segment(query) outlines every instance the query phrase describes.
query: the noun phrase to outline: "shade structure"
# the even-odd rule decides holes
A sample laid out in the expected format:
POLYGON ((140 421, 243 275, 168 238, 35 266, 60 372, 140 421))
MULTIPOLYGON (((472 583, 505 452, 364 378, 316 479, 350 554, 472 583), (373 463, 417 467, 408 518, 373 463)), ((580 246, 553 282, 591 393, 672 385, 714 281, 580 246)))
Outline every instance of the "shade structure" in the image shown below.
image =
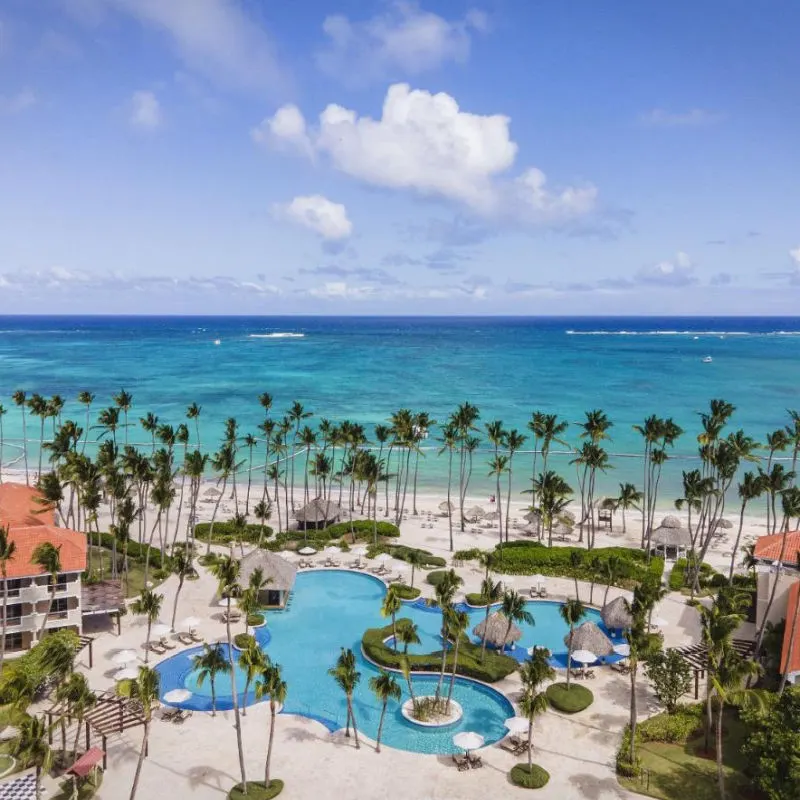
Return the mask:
POLYGON ((227 608, 229 604, 231 608, 237 607, 237 600, 233 597, 228 598, 221 598, 218 602, 219 607, 227 608))
POLYGON ((735 526, 733 524, 730 520, 723 518, 717 521, 716 527, 722 529, 731 529, 735 526))
POLYGON ((618 597, 605 605, 601 610, 601 618, 607 629, 626 629, 631 627, 633 623, 633 619, 625 601, 622 597, 618 597))
POLYGON ((529 720, 524 717, 515 716, 507 719, 504 721, 504 725, 511 734, 517 734, 526 733, 529 728, 529 720))
POLYGON ((216 497, 221 496, 222 492, 216 488, 210 487, 204 491, 203 495, 206 497, 216 497))
POLYGON ((562 512, 558 517, 558 521, 567 526, 574 527, 576 523, 577 519, 574 513, 568 510, 562 512))
POLYGON ((453 742, 455 746, 466 751, 470 751, 480 748, 484 745, 485 741, 484 737, 476 732, 469 731, 466 731, 455 734, 453 737, 453 742))
POLYGON ((360 558, 365 556, 367 552, 367 548, 363 546, 359 546, 351 550, 354 555, 360 558))
POLYGON ((501 515, 500 512, 495 510, 496 511, 491 511, 484 514, 483 518, 487 520, 499 520, 501 515))
POLYGON ((305 527, 314 526, 324 526, 331 522, 335 522, 342 514, 342 510, 339 505, 331 501, 320 498, 316 498, 295 512, 294 516, 298 522, 305 527))
POLYGON ((202 621, 200 618, 194 616, 190 616, 181 620, 179 625, 179 629, 186 631, 193 631, 200 625, 202 621))
POLYGON ((281 558, 285 559, 289 559, 294 557, 296 552, 288 550, 283 550, 278 554, 281 558))
POLYGON ((139 672, 138 668, 132 667, 126 667, 116 672, 114 676, 114 681, 129 680, 135 680, 139 677, 139 672))
POLYGON ((105 754, 101 749, 93 747, 88 750, 67 769, 66 774, 80 778, 84 778, 90 774, 92 770, 101 763, 105 754))
POLYGON ((484 509, 479 506, 474 506, 464 511, 464 517, 469 520, 476 520, 481 518, 486 515, 484 509))
POLYGON ((439 504, 438 508, 442 513, 446 514, 450 514, 455 510, 455 506, 452 502, 448 501, 444 501, 439 504))
POLYGON ((341 554, 341 549, 335 545, 331 545, 324 549, 324 553, 331 555, 337 555, 341 554))
MULTIPOLYGON (((613 651, 613 645, 611 641, 595 623, 586 621, 574 630, 572 636, 572 646, 573 652, 581 650, 586 650, 598 656, 610 655, 613 651)), ((564 642, 569 648, 570 644, 570 633, 564 637, 564 642)))
POLYGON ((495 612, 485 619, 473 628, 473 634, 483 640, 485 630, 487 642, 497 647, 518 641, 522 636, 522 632, 516 625, 512 623, 509 629, 508 619, 500 612, 495 612))
POLYGON ((163 637, 167 635, 171 632, 171 627, 167 624, 163 622, 158 622, 151 626, 151 636, 158 638, 163 637))
POLYGON ((573 652, 571 656, 572 660, 582 664, 590 664, 595 662, 598 658, 596 654, 590 651, 581 649, 573 652))
POLYGON ((571 525, 559 520, 559 521, 554 522, 551 533, 556 536, 567 536, 572 532, 573 528, 571 525))
POLYGON ((687 548, 691 546, 692 539, 691 534, 688 529, 682 527, 680 520, 672 515, 664 518, 659 526, 651 531, 651 536, 650 541, 653 546, 674 547, 687 548))
POLYGON ((176 688, 164 694, 162 700, 167 703, 180 703, 185 702, 191 698, 192 694, 189 690, 181 688, 176 688))
POLYGON ((392 554, 384 552, 379 554, 376 558, 377 562, 386 563, 392 559, 392 554))
POLYGON ((676 528, 682 527, 681 520, 677 517, 673 515, 666 515, 662 520, 659 527, 676 528))
POLYGON ((138 660, 139 656, 137 652, 131 649, 124 649, 115 654, 111 659, 112 663, 119 665, 126 665, 138 660))
POLYGON ((627 643, 622 643, 614 646, 614 653, 621 656, 626 657, 630 656, 630 645, 627 643))
POLYGON ((310 546, 305 546, 297 551, 301 555, 308 556, 313 555, 317 553, 316 549, 310 546))
POLYGON ((535 574, 531 579, 532 583, 539 587, 545 582, 545 578, 541 574, 535 574))

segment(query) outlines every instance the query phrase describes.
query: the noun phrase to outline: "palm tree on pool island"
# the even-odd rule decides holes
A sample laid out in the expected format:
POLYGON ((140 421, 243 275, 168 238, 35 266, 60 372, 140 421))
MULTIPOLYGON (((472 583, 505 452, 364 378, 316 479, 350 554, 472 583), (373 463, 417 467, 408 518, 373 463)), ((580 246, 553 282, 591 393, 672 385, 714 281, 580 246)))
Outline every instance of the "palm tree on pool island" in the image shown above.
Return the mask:
POLYGON ((519 593, 511 588, 504 593, 501 604, 501 612, 507 621, 507 627, 503 646, 507 643, 511 628, 514 622, 526 623, 534 626, 535 622, 533 615, 527 609, 526 599, 519 593))
POLYGON ((523 693, 520 703, 521 710, 528 719, 528 771, 532 771, 533 726, 535 717, 545 712, 549 704, 545 692, 540 691, 541 684, 555 677, 555 671, 548 663, 549 652, 542 648, 535 648, 530 658, 520 666, 520 675, 523 686, 523 693))
POLYGON ((583 603, 577 598, 568 598, 559 610, 562 619, 569 627, 568 651, 566 685, 568 691, 570 687, 571 667, 571 660, 573 648, 573 634, 575 625, 586 615, 586 609, 583 603))
POLYGON ((361 678, 361 673, 356 670, 355 656, 351 649, 342 648, 339 656, 336 665, 328 670, 329 675, 333 677, 340 689, 345 693, 347 708, 346 737, 350 738, 350 722, 352 721, 356 749, 360 749, 357 727, 352 701, 353 694, 361 678))
POLYGON ((280 664, 270 663, 268 658, 267 663, 255 685, 255 695, 258 700, 268 696, 270 703, 270 729, 265 767, 264 787, 269 790, 272 782, 270 775, 271 758, 273 746, 276 710, 278 706, 284 706, 287 694, 287 683, 283 680, 280 664))
POLYGON ((35 767, 35 798, 41 797, 41 776, 43 771, 48 771, 52 763, 53 754, 48 742, 49 730, 45 720, 36 716, 32 716, 22 720, 19 736, 14 740, 12 753, 17 757, 19 762, 35 767))
POLYGON ((401 690, 398 682, 393 675, 381 669, 379 675, 369 679, 369 686, 379 702, 381 702, 381 711, 376 740, 376 752, 380 754, 380 749, 382 730, 387 707, 389 700, 399 701, 401 697, 401 690))
POLYGON ((200 689, 208 678, 211 691, 211 715, 216 716, 216 676, 230 671, 230 665, 222 650, 221 645, 218 643, 213 646, 204 643, 203 652, 192 657, 192 671, 197 672, 197 685, 200 689))

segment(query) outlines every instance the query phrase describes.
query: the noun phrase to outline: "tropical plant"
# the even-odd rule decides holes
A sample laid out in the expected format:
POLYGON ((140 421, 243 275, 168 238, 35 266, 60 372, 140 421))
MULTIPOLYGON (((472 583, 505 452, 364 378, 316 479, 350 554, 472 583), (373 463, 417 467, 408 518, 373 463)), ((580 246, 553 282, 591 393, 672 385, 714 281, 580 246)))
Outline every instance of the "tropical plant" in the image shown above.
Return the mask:
POLYGON ((192 561, 189 548, 180 547, 175 549, 171 558, 171 566, 172 572, 178 576, 178 585, 176 589, 173 605, 171 624, 171 628, 174 630, 180 594, 187 576, 192 570, 192 561))
POLYGON ((197 672, 197 682, 198 688, 202 687, 206 680, 209 681, 211 696, 211 715, 216 716, 216 679, 218 675, 230 672, 230 664, 223 651, 221 645, 218 643, 212 646, 203 644, 203 652, 192 657, 192 671, 197 672))
POLYGON ((656 653, 648 657, 644 672, 652 683, 656 696, 669 714, 674 713, 677 708, 679 699, 691 688, 691 670, 688 664, 677 650, 670 648, 665 651, 656 653))
POLYGON ((19 727, 20 731, 19 736, 13 741, 12 752, 21 763, 35 766, 35 797, 41 797, 41 777, 43 771, 49 771, 53 759, 53 755, 49 743, 49 731, 44 719, 34 715, 23 719, 19 727))
POLYGON ((150 650, 150 641, 152 624, 157 621, 160 615, 164 596, 146 587, 141 590, 139 597, 131 604, 131 612, 135 615, 141 615, 146 617, 147 623, 147 630, 145 646, 145 663, 148 663, 150 650))
POLYGON ((263 674, 264 670, 269 666, 269 659, 258 644, 255 639, 250 639, 246 648, 241 651, 239 657, 239 666, 245 673, 246 678, 245 685, 243 692, 242 709, 242 714, 246 716, 249 689, 251 684, 259 674, 263 674))
POLYGON ((500 611, 507 621, 507 626, 503 644, 507 643, 511 628, 514 622, 525 623, 529 625, 534 625, 535 621, 533 616, 527 609, 527 603, 524 597, 518 592, 513 589, 507 589, 504 593, 502 598, 500 611))
POLYGON ((49 575, 50 591, 50 599, 48 611, 44 616, 39 633, 39 639, 41 640, 54 604, 57 587, 58 576, 61 571, 61 560, 60 556, 61 546, 56 547, 51 542, 43 542, 35 547, 31 556, 31 563, 39 567, 49 575))
POLYGON ((401 626, 397 633, 397 642, 403 645, 403 654, 406 655, 408 650, 409 645, 420 644, 421 640, 418 633, 418 627, 415 623, 411 622, 409 624, 401 626))
POLYGON ((356 663, 353 650, 342 648, 340 654, 334 667, 330 668, 328 672, 345 695, 347 708, 346 737, 350 738, 350 723, 352 723, 356 749, 360 749, 357 726, 352 701, 354 692, 361 678, 361 673, 356 670, 356 663))
POLYGON ((469 622, 469 615, 464 611, 457 610, 451 606, 445 611, 448 639, 454 643, 453 662, 445 709, 445 713, 449 715, 452 695, 454 690, 455 678, 458 668, 459 651, 461 642, 465 635, 469 622))
POLYGON ((623 482, 619 484, 619 494, 614 502, 614 510, 621 509, 622 517, 623 534, 626 534, 626 512, 630 509, 640 510, 640 505, 643 499, 643 494, 631 482, 623 482))
POLYGON ((267 657, 265 666, 256 681, 255 688, 256 698, 260 700, 269 696, 270 706, 270 728, 267 751, 265 762, 265 787, 269 790, 271 783, 270 771, 274 737, 275 721, 277 707, 285 704, 287 693, 287 683, 283 680, 280 664, 272 663, 267 657))
POLYGON ((381 669, 378 675, 370 678, 369 682, 369 686, 376 698, 381 704, 381 711, 376 739, 376 752, 380 753, 380 748, 383 724, 389 700, 399 701, 401 697, 401 690, 399 684, 392 674, 381 669))
POLYGON ((500 601, 503 596, 503 585, 501 581, 495 581, 489 576, 487 567, 487 572, 481 584, 481 592, 482 598, 486 605, 484 623, 484 633, 482 637, 480 663, 484 662, 486 649, 488 630, 488 621, 492 605, 500 601))
POLYGON ((141 666, 137 678, 131 685, 131 697, 139 701, 144 719, 142 744, 140 749, 129 800, 134 800, 137 790, 145 755, 148 749, 148 743, 152 718, 152 710, 159 702, 159 693, 160 677, 157 671, 146 666, 141 666))
POLYGON ((586 609, 583 603, 577 598, 569 598, 559 607, 559 612, 562 619, 569 627, 568 642, 567 677, 566 685, 568 691, 570 687, 571 663, 573 648, 573 639, 574 627, 586 615, 586 609))
POLYGON ((387 617, 391 617, 392 622, 393 642, 393 649, 397 652, 398 646, 396 620, 396 613, 402 609, 402 601, 395 585, 390 585, 384 598, 381 609, 382 616, 387 617))

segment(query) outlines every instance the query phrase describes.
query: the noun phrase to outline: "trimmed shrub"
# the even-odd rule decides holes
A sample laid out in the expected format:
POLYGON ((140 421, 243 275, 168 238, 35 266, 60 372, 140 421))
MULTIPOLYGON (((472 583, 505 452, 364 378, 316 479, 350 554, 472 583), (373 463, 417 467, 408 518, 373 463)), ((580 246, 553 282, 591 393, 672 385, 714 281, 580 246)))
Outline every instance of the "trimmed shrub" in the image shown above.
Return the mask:
MULTIPOLYGON (((633 764, 631 763, 630 756, 630 727, 626 726, 623 732, 621 743, 616 755, 616 772, 619 776, 627 778, 633 778, 638 777, 641 772, 641 759, 637 756, 633 764)), ((637 743, 639 738, 637 735, 637 743)))
POLYGON ((471 549, 458 550, 453 553, 453 560, 461 560, 468 561, 477 559, 484 551, 479 548, 469 548, 471 549))
POLYGON ((421 593, 420 589, 416 587, 411 587, 404 584, 394 584, 393 587, 395 592, 400 599, 405 600, 415 600, 421 593))
MULTIPOLYGON (((245 525, 242 529, 238 529, 232 521, 215 521, 214 526, 212 543, 228 544, 232 541, 239 541, 239 536, 246 543, 257 543, 262 535, 262 525, 252 523, 245 525)), ((195 525, 194 533, 197 540, 208 541, 211 526, 211 522, 203 522, 195 525)), ((274 530, 269 526, 264 526, 264 539, 270 537, 274 530)))
POLYGON ((465 597, 466 597, 466 601, 469 605, 479 607, 485 607, 486 603, 486 599, 483 594, 479 593, 467 593, 465 597))
POLYGON ((548 772, 540 766, 536 764, 531 764, 530 771, 527 763, 519 763, 514 766, 510 772, 509 776, 511 783, 518 787, 530 789, 536 789, 541 788, 547 784, 550 776, 548 772))
MULTIPOLYGON (((372 520, 359 519, 352 522, 352 529, 355 531, 357 540, 371 540, 374 535, 374 526, 372 520)), ((346 537, 352 542, 351 524, 348 520, 329 526, 321 531, 327 534, 329 538, 335 538, 346 537)), ((400 536, 400 531, 397 526, 387 521, 377 521, 377 534, 379 538, 395 538, 400 536)))
POLYGON ((265 621, 264 615, 260 613, 252 613, 247 616, 247 625, 251 627, 257 627, 263 625, 265 621))
POLYGON ((448 564, 445 559, 434 555, 425 549, 414 548, 403 545, 380 544, 376 546, 374 545, 367 546, 367 558, 374 558, 381 553, 389 553, 392 557, 400 560, 407 561, 409 553, 416 552, 420 554, 422 558, 422 569, 428 569, 435 567, 444 567, 448 564))
POLYGON ((247 649, 252 642, 256 642, 253 636, 249 634, 239 633, 234 636, 233 642, 235 646, 241 650, 247 649))
POLYGON ((637 725, 637 740, 673 743, 682 743, 687 741, 703 727, 703 703, 693 704, 679 705, 673 714, 663 712, 653 716, 637 725))
MULTIPOLYGON (((162 557, 162 553, 160 549, 144 544, 140 544, 134 540, 128 540, 127 545, 127 557, 132 560, 139 562, 144 563, 148 549, 150 550, 150 566, 154 568, 168 567, 169 563, 169 557, 162 557)), ((100 546, 112 552, 114 545, 114 536, 106 532, 99 533, 100 539, 100 546)), ((118 557, 121 562, 125 548, 121 542, 117 541, 116 548, 118 557)), ((89 535, 89 545, 97 545, 97 533, 89 535)))
POLYGON ((572 683, 568 690, 566 683, 559 682, 550 685, 545 692, 551 706, 563 713, 572 714, 580 712, 593 703, 593 693, 585 686, 572 683))
MULTIPOLYGON (((362 649, 367 657, 382 666, 392 669, 400 669, 402 660, 406 657, 412 671, 431 672, 438 672, 441 667, 442 650, 426 654, 409 654, 404 657, 402 651, 397 652, 385 644, 384 640, 393 635, 391 624, 385 627, 368 629, 362 637, 362 649)), ((509 656, 487 650, 483 663, 480 662, 481 646, 473 644, 465 634, 460 642, 457 674, 476 679, 490 684, 508 676, 518 668, 518 662, 509 656)), ((401 616, 396 622, 398 630, 413 623, 409 619, 401 616)), ((447 651, 446 668, 452 670, 454 651, 447 651)))
POLYGON ((279 795, 282 791, 284 787, 283 781, 279 779, 271 779, 268 788, 263 781, 248 781, 246 794, 242 790, 242 783, 238 784, 231 789, 227 796, 228 800, 271 800, 279 795))
POLYGON ((435 587, 437 586, 444 580, 444 576, 447 574, 447 570, 435 570, 427 574, 425 579, 427 583, 435 587))

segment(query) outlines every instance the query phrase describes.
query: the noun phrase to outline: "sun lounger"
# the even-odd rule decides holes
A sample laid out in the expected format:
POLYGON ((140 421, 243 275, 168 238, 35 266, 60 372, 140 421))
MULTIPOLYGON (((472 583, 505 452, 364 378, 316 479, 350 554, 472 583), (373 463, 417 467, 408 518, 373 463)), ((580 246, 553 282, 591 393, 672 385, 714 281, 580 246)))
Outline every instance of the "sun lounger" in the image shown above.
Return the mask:
POLYGON ((539 597, 542 598, 546 598, 548 595, 547 589, 545 587, 541 587, 539 590, 539 597))
POLYGON ((149 647, 150 651, 158 655, 163 655, 166 651, 166 649, 162 647, 159 643, 154 642, 150 642, 149 647))
POLYGON ((534 587, 530 587, 529 592, 530 597, 533 598, 540 596, 540 591, 539 589, 534 587))
POLYGON ((586 676, 583 668, 579 669, 571 669, 570 672, 573 678, 578 679, 582 679, 586 676))
POLYGON ((191 645, 193 642, 192 638, 190 634, 186 632, 180 632, 176 635, 181 644, 186 645, 191 645))
POLYGON ((470 752, 467 756, 469 765, 472 769, 481 768, 483 765, 482 760, 480 756, 470 752))
POLYGON ((466 756, 458 755, 453 753, 452 758, 453 762, 455 763, 459 771, 463 771, 468 770, 470 765, 468 760, 466 756))
POLYGON ((593 669, 586 669, 584 673, 584 677, 588 679, 593 679, 596 677, 593 669))
POLYGON ((518 745, 514 743, 513 739, 505 739, 500 742, 500 747, 513 755, 517 755, 519 750, 518 745))
POLYGON ((175 644, 169 641, 164 637, 159 641, 159 645, 166 650, 171 650, 177 648, 175 644))
POLYGON ((188 709, 181 709, 178 713, 173 720, 176 723, 181 724, 192 716, 192 711, 188 709))
POLYGON ((512 745, 516 748, 516 754, 527 752, 529 745, 529 741, 527 738, 521 739, 517 736, 512 736, 511 741, 512 745))
POLYGON ((189 635, 193 643, 202 643, 205 641, 203 637, 199 635, 196 631, 192 630, 189 635))
POLYGON ((180 713, 180 709, 173 707, 167 707, 162 710, 161 719, 165 721, 172 721, 180 713))

